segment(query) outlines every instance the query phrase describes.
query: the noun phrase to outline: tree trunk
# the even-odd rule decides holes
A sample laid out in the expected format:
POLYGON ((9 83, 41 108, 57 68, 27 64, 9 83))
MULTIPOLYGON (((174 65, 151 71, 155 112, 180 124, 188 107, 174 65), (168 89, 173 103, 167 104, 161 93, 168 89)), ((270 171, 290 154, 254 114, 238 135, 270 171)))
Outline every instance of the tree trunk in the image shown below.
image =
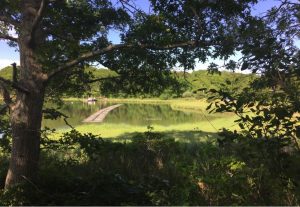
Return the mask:
MULTIPOLYGON (((40 134, 42 118, 42 111, 44 99, 45 86, 44 79, 44 75, 42 68, 37 59, 38 56, 36 50, 35 52, 36 41, 39 41, 39 36, 35 36, 34 44, 29 44, 27 36, 28 32, 22 32, 19 39, 20 59, 20 67, 18 84, 25 88, 30 92, 28 94, 21 91, 17 91, 16 96, 16 100, 11 109, 11 119, 10 119, 12 130, 12 150, 9 168, 5 183, 5 188, 18 184, 26 182, 31 182, 35 180, 37 174, 40 149, 40 134)), ((24 29, 27 23, 24 20, 24 29)))
POLYGON ((36 174, 38 169, 38 165, 40 149, 40 133, 42 117, 42 110, 44 93, 43 90, 33 94, 27 95, 19 93, 18 92, 16 104, 12 110, 11 119, 12 134, 13 138, 12 143, 12 150, 9 169, 7 175, 5 183, 5 188, 18 184, 26 182, 32 182, 36 178, 36 174))

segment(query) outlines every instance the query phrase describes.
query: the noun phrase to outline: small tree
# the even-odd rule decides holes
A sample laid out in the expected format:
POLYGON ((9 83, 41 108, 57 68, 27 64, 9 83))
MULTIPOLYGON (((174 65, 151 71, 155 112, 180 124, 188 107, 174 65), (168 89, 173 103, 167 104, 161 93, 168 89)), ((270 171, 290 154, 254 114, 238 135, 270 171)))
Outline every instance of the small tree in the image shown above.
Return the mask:
POLYGON ((241 26, 241 30, 239 38, 242 45, 240 49, 243 55, 241 69, 243 70, 247 69, 260 75, 250 86, 241 93, 234 96, 223 89, 218 91, 212 90, 211 92, 219 94, 213 98, 219 99, 215 103, 215 110, 219 111, 233 111, 240 117, 237 121, 241 129, 240 135, 244 137, 257 139, 277 141, 280 151, 283 146, 292 145, 299 153, 300 149, 299 145, 300 131, 300 118, 299 114, 300 108, 300 67, 299 57, 300 53, 299 48, 295 46, 295 38, 299 36, 299 28, 300 30, 299 18, 300 4, 292 1, 282 1, 280 5, 269 10, 265 16, 260 18, 251 18, 241 26))

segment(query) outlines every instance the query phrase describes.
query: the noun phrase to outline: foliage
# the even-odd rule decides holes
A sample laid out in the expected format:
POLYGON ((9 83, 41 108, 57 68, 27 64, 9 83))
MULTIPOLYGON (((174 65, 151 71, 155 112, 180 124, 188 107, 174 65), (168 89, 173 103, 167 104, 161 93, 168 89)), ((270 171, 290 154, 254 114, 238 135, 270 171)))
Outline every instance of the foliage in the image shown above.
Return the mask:
POLYGON ((12 78, 12 67, 8 66, 0 69, 0 76, 9 80, 13 79, 12 78))
MULTIPOLYGON (((231 60, 227 65, 228 69, 234 70, 238 67, 261 73, 251 88, 247 88, 244 93, 239 90, 241 83, 226 79, 218 88, 209 89, 211 93, 218 93, 209 99, 220 100, 215 103, 216 111, 233 111, 240 117, 238 123, 242 130, 238 132, 224 131, 217 143, 181 144, 171 139, 164 139, 158 134, 151 131, 133 138, 131 143, 116 143, 106 142, 91 134, 82 135, 75 131, 65 134, 59 141, 43 140, 43 145, 39 176, 35 182, 27 179, 25 183, 1 192, 0 201, 4 205, 144 205, 299 205, 299 76, 299 48, 295 47, 293 38, 299 35, 299 4, 291 1, 283 1, 279 7, 272 9, 263 19, 251 16, 250 4, 258 2, 254 0, 198 1, 150 0, 152 12, 148 14, 140 10, 132 12, 124 7, 124 1, 117 5, 112 1, 45 1, 47 6, 37 5, 40 1, 29 1, 23 5, 20 1, 0 1, 2 23, 0 29, 1 38, 11 40, 10 45, 15 47, 20 44, 21 57, 20 79, 13 82, 2 80, 6 85, 10 85, 17 89, 17 104, 12 108, 14 114, 26 115, 18 119, 12 116, 12 126, 29 126, 17 130, 36 134, 36 145, 28 145, 27 152, 39 151, 39 119, 33 115, 41 114, 44 97, 43 88, 47 86, 46 96, 54 100, 58 99, 60 94, 81 96, 88 87, 85 83, 90 81, 92 74, 84 72, 88 63, 97 61, 119 74, 126 87, 121 89, 131 95, 135 92, 159 95, 164 99, 181 95, 187 89, 176 82, 170 70, 179 64, 185 70, 192 69, 197 58, 204 63, 209 57, 227 59, 237 51, 243 55, 241 65, 231 60), (113 29, 120 31, 121 44, 112 45, 106 34, 113 29), (25 105, 36 99, 40 109, 30 111, 32 106, 25 105), (8 31, 14 28, 19 38, 9 37, 8 31), (169 82, 175 83, 175 94, 170 91, 169 82), (31 146, 38 148, 30 151, 31 146)), ((10 151, 8 142, 0 142, 2 148, 0 177, 3 178, 3 169, 7 168, 7 155, 4 150, 10 151)), ((25 134, 23 140, 14 136, 16 143, 13 147, 28 143, 25 134)), ((212 62, 209 67, 209 72, 218 74, 218 66, 212 62)), ((10 129, 7 120, 0 118, 6 131, 10 129)), ((2 89, 6 97, 8 92, 3 84, 2 89)), ((62 115, 49 108, 53 115, 62 115)), ((108 82, 109 87, 114 87, 113 82, 108 82)), ((7 106, 12 102, 6 98, 7 106)), ((197 87, 196 91, 204 91, 197 87)), ((15 155, 19 155, 16 147, 15 155)))
MULTIPOLYGON (((300 119, 299 115, 300 107, 299 100, 300 90, 299 85, 300 81, 299 66, 299 48, 296 47, 294 41, 288 38, 294 35, 299 35, 293 28, 298 18, 294 11, 299 11, 299 4, 294 4, 288 1, 284 1, 278 8, 274 8, 270 10, 265 18, 258 19, 252 18, 248 20, 252 25, 243 25, 240 37, 243 44, 241 50, 244 55, 242 69, 251 69, 253 73, 259 72, 262 74, 255 80, 242 92, 234 94, 224 88, 217 90, 210 90, 214 95, 210 98, 217 100, 214 104, 216 108, 211 110, 219 112, 226 111, 230 111, 235 113, 241 118, 237 121, 241 129, 240 135, 249 138, 277 141, 278 145, 278 152, 285 147, 292 147, 291 151, 295 150, 300 151, 299 144, 299 127, 300 119), (253 27, 260 28, 261 31, 253 33, 253 27), (287 31, 283 31, 280 24, 284 24, 287 31), (279 19, 281 20, 271 24, 270 21, 279 19), (275 12, 278 16, 274 16, 275 12), (287 17, 291 17, 290 21, 287 17)), ((212 105, 207 108, 210 110, 212 105)), ((231 86, 231 83, 226 84, 231 86)))
MULTIPOLYGON (((219 89, 227 85, 230 92, 235 94, 242 91, 247 85, 257 77, 253 75, 240 74, 223 71, 220 75, 216 74, 209 74, 206 70, 194 71, 191 73, 174 72, 162 74, 158 71, 152 74, 148 74, 143 72, 139 74, 135 72, 131 78, 126 75, 118 74, 112 70, 106 69, 97 69, 93 67, 87 67, 85 70, 85 76, 82 72, 70 77, 67 75, 61 79, 63 79, 62 84, 54 85, 49 92, 50 100, 56 100, 60 97, 79 97, 84 95, 91 96, 122 97, 122 98, 133 97, 145 98, 154 97, 159 97, 164 100, 180 97, 186 97, 187 94, 191 94, 187 97, 194 97, 198 99, 206 98, 209 96, 203 92, 205 91, 196 91, 202 88, 214 88, 219 89), (232 82, 230 86, 225 83, 232 82), (94 82, 90 80, 99 80, 94 82)), ((12 73, 12 67, 6 67, 0 71, 0 76, 11 79, 12 73)))
MULTIPOLYGON (((218 89, 223 88, 226 83, 231 82, 232 84, 228 88, 233 94, 240 92, 247 87, 250 82, 257 78, 255 75, 250 75, 235 73, 224 71, 219 75, 206 73, 208 72, 204 70, 194 71, 191 73, 174 72, 163 75, 161 73, 149 74, 145 74, 143 71, 141 74, 135 73, 130 77, 118 74, 112 70, 104 69, 98 69, 92 67, 86 68, 86 70, 94 80, 99 80, 99 82, 89 83, 87 81, 86 86, 90 85, 90 89, 86 93, 94 96, 98 96, 100 95, 110 97, 136 97, 145 98, 162 96, 162 99, 166 99, 184 96, 184 92, 191 93, 188 97, 200 97, 199 94, 203 93, 202 99, 207 97, 203 90, 196 94, 197 89, 206 88, 214 88, 218 89)), ((73 97, 77 94, 67 93, 66 90, 67 85, 63 87, 59 86, 65 90, 62 91, 64 96, 69 96, 73 97)), ((69 91, 74 90, 71 87, 69 91)), ((54 88, 51 90, 55 90, 55 86, 54 88)))
POLYGON ((249 93, 243 94, 236 99, 229 95, 229 94, 219 90, 219 94, 222 96, 221 101, 217 101, 214 103, 216 107, 216 111, 228 111, 235 112, 239 117, 239 119, 235 121, 238 122, 243 134, 246 134, 249 138, 264 139, 275 139, 283 141, 292 141, 297 149, 299 150, 298 142, 299 132, 299 125, 300 119, 299 115, 295 113, 294 107, 291 103, 286 94, 274 94, 271 98, 263 100, 255 99, 255 93, 251 93, 251 97, 249 101, 249 93))
POLYGON ((0 154, 4 153, 5 154, 10 152, 11 150, 11 128, 9 124, 9 120, 7 114, 7 108, 3 108, 2 111, 0 111, 0 147, 0 154))
MULTIPOLYGON (((197 58, 204 63, 208 57, 218 57, 225 58, 234 53, 234 49, 237 44, 233 35, 239 22, 250 15, 250 5, 257 2, 256 0, 230 1, 226 5, 221 2, 193 1, 150 1, 151 13, 146 12, 131 5, 132 1, 54 1, 46 2, 45 7, 41 7, 42 12, 37 20, 39 24, 32 22, 27 26, 32 27, 32 34, 28 34, 32 39, 32 48, 28 48, 34 50, 34 58, 42 68, 39 72, 50 76, 51 81, 47 81, 46 97, 53 99, 58 99, 59 92, 74 96, 79 96, 83 94, 84 89, 90 89, 86 83, 90 81, 91 77, 87 68, 90 63, 98 62, 114 71, 120 76, 115 84, 105 81, 108 87, 125 85, 124 92, 130 96, 135 90, 139 95, 148 94, 159 96, 166 89, 175 89, 175 97, 182 93, 181 89, 182 83, 176 83, 169 71, 176 66, 181 66, 186 70, 192 69, 197 58), (113 45, 108 35, 111 31, 120 33, 121 44, 113 45)), ((13 27, 18 38, 22 39, 23 31, 29 29, 18 23, 23 21, 23 13, 28 5, 24 5, 17 1, 5 1, 0 4, 1 8, 5 8, 1 14, 6 17, 0 31, 4 39, 8 37, 7 33, 13 27)), ((18 47, 13 38, 9 38, 11 46, 18 47)), ((39 2, 32 1, 34 9, 39 8, 39 2)), ((106 95, 109 94, 104 90, 100 91, 106 95)), ((22 66, 19 70, 26 70, 22 66)))
MULTIPOLYGON (((253 140, 245 139, 236 134, 232 135, 228 132, 223 132, 222 136, 217 143, 210 141, 205 142, 183 143, 176 142, 171 138, 166 138, 161 134, 152 132, 153 128, 149 126, 149 131, 143 134, 139 134, 132 137, 131 142, 122 143, 106 141, 92 134, 81 134, 76 131, 64 134, 62 138, 56 141, 44 140, 42 150, 39 178, 35 183, 29 182, 22 186, 18 186, 8 191, 2 191, 0 195, 1 205, 234 205, 298 205, 300 196, 299 181, 299 167, 300 157, 282 152, 278 154, 276 150, 276 143, 271 140, 253 140)), ((4 164, 3 168, 7 168, 7 164, 4 164)), ((8 159, 2 156, 3 161, 8 159)))

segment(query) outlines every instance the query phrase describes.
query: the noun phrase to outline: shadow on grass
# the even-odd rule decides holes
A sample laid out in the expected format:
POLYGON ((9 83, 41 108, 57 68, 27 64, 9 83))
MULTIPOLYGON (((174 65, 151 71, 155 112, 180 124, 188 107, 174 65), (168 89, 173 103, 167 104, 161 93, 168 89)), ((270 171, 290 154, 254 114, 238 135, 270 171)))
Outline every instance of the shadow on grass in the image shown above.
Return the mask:
MULTIPOLYGON (((161 135, 164 139, 174 139, 175 141, 187 143, 193 143, 195 144, 201 142, 216 142, 217 138, 221 137, 217 133, 201 131, 202 130, 193 130, 179 131, 173 130, 171 131, 158 132, 154 132, 152 133, 157 133, 161 135)), ((144 133, 140 132, 134 132, 132 133, 125 133, 115 138, 110 138, 111 141, 116 142, 132 141, 132 139, 135 139, 139 137, 142 137, 144 133)))

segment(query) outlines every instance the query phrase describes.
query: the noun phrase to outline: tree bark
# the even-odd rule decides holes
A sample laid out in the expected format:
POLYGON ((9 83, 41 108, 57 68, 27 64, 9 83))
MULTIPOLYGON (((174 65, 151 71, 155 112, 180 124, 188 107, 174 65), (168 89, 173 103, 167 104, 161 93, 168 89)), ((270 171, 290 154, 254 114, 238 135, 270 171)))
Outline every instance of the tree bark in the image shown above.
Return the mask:
POLYGON ((12 111, 11 117, 12 137, 13 137, 12 144, 12 149, 10 163, 5 183, 5 188, 18 184, 26 182, 34 182, 38 168, 39 155, 40 151, 40 133, 42 117, 42 112, 44 93, 43 89, 37 91, 38 92, 27 95, 18 92, 16 103, 12 111))
POLYGON ((5 188, 27 181, 32 181, 36 178, 36 174, 38 169, 38 165, 40 149, 40 134, 42 118, 42 112, 44 97, 45 86, 42 78, 41 67, 36 61, 34 51, 25 46, 20 46, 21 59, 21 70, 19 83, 30 92, 28 93, 18 91, 16 95, 16 100, 11 109, 11 119, 10 119, 12 130, 12 150, 9 169, 6 177, 5 188))
POLYGON ((35 54, 33 50, 26 46, 20 44, 21 63, 21 67, 19 84, 20 84, 30 92, 26 93, 17 90, 16 100, 11 109, 11 115, 10 119, 12 130, 12 150, 9 168, 6 179, 5 188, 27 181, 32 181, 36 178, 36 174, 38 169, 38 165, 40 149, 40 134, 42 118, 42 112, 44 97, 45 85, 43 81, 43 75, 41 71, 41 66, 37 63, 35 54))
POLYGON ((38 60, 38 54, 37 49, 44 40, 39 25, 35 25, 34 31, 32 25, 36 18, 32 8, 38 11, 41 0, 28 0, 23 1, 22 20, 20 27, 18 42, 20 54, 20 69, 17 82, 29 92, 25 93, 19 90, 16 93, 16 97, 15 101, 11 107, 11 114, 10 119, 12 130, 12 149, 9 168, 6 178, 5 185, 6 189, 17 184, 28 182, 34 182, 37 174, 40 151, 40 142, 42 115, 42 111, 44 99, 45 87, 45 75, 42 70, 42 66, 38 60))

